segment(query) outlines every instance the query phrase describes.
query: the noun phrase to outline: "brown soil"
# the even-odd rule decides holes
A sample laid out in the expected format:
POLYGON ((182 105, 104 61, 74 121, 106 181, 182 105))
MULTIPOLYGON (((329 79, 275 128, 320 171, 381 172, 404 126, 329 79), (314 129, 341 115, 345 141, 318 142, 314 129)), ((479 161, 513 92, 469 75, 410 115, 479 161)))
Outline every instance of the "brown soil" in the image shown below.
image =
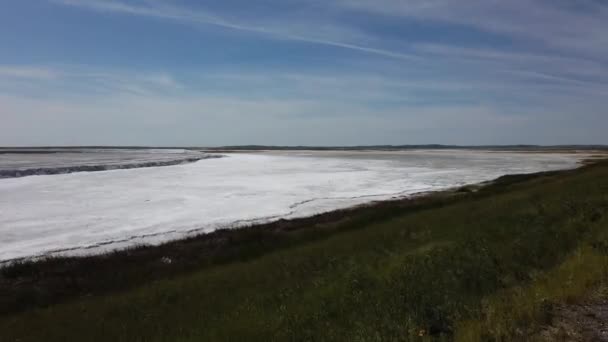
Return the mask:
POLYGON ((608 342, 608 296, 596 294, 592 297, 573 304, 563 304, 555 305, 551 311, 551 323, 542 329, 539 338, 542 341, 564 341, 581 342, 585 341, 594 342, 608 342))

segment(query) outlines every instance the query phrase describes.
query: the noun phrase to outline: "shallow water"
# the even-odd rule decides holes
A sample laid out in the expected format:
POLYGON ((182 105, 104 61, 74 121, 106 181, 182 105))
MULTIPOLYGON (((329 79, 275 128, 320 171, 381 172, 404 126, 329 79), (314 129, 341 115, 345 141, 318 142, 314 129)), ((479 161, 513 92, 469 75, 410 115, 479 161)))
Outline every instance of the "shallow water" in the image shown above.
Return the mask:
POLYGON ((193 164, 135 169, 38 176, 0 180, 0 261, 51 254, 77 254, 96 253, 143 243, 158 243, 216 229, 287 218, 301 217, 376 200, 388 199, 424 191, 437 190, 494 179, 505 174, 534 172, 575 167, 582 155, 438 150, 431 151, 375 152, 275 152, 230 154, 226 158, 202 160, 193 164))

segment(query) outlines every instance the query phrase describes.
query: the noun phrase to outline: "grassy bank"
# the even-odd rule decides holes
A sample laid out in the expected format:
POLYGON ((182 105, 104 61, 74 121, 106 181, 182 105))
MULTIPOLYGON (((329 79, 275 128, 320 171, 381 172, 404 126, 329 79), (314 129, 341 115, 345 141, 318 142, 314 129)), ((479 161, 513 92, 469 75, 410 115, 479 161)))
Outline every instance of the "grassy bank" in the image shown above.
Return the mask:
POLYGON ((589 290, 603 285, 608 272, 608 163, 599 163, 576 170, 531 176, 511 176, 476 192, 447 193, 409 202, 388 203, 295 224, 277 223, 274 228, 220 233, 215 238, 180 242, 154 249, 146 249, 101 258, 52 260, 37 264, 18 265, 1 270, 0 293, 5 309, 0 319, 0 340, 5 341, 267 341, 271 340, 338 341, 387 341, 436 339, 473 341, 482 340, 524 340, 536 337, 541 326, 551 321, 551 305, 583 297, 589 290), (173 263, 160 262, 167 255, 173 263))

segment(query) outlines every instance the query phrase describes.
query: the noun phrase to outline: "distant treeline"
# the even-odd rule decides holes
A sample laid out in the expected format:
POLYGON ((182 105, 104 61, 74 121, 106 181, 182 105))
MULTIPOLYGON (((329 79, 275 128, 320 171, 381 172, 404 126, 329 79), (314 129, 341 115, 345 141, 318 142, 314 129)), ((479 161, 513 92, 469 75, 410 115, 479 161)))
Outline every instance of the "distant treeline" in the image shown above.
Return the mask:
POLYGON ((537 145, 479 145, 473 146, 455 145, 427 144, 425 145, 371 145, 367 146, 363 145, 359 146, 279 146, 257 145, 241 145, 233 146, 211 147, 205 149, 210 150, 317 150, 321 151, 326 150, 343 150, 347 151, 366 150, 395 150, 428 149, 449 149, 496 150, 608 150, 608 146, 604 145, 553 145, 549 146, 537 145))
POLYGON ((148 149, 172 149, 205 150, 213 151, 224 150, 314 150, 320 151, 339 150, 349 151, 364 150, 400 150, 423 149, 460 149, 483 150, 608 150, 608 145, 530 145, 526 144, 510 145, 454 145, 432 144, 418 144, 414 145, 366 145, 344 146, 305 146, 301 145, 295 146, 253 145, 217 146, 212 147, 198 146, 44 146, 0 147, 0 154, 5 153, 26 153, 30 151, 43 151, 56 152, 92 149, 123 149, 127 150, 148 149))

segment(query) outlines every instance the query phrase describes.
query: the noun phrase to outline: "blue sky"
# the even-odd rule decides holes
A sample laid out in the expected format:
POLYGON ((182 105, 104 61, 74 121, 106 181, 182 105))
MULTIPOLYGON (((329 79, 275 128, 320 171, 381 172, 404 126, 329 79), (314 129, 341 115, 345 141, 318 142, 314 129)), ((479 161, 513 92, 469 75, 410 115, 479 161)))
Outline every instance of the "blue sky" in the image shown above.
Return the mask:
POLYGON ((2 0, 0 7, 0 145, 218 145, 241 144, 319 145, 410 144, 434 143, 453 144, 608 144, 608 3, 597 0, 459 0, 210 0, 2 0))

